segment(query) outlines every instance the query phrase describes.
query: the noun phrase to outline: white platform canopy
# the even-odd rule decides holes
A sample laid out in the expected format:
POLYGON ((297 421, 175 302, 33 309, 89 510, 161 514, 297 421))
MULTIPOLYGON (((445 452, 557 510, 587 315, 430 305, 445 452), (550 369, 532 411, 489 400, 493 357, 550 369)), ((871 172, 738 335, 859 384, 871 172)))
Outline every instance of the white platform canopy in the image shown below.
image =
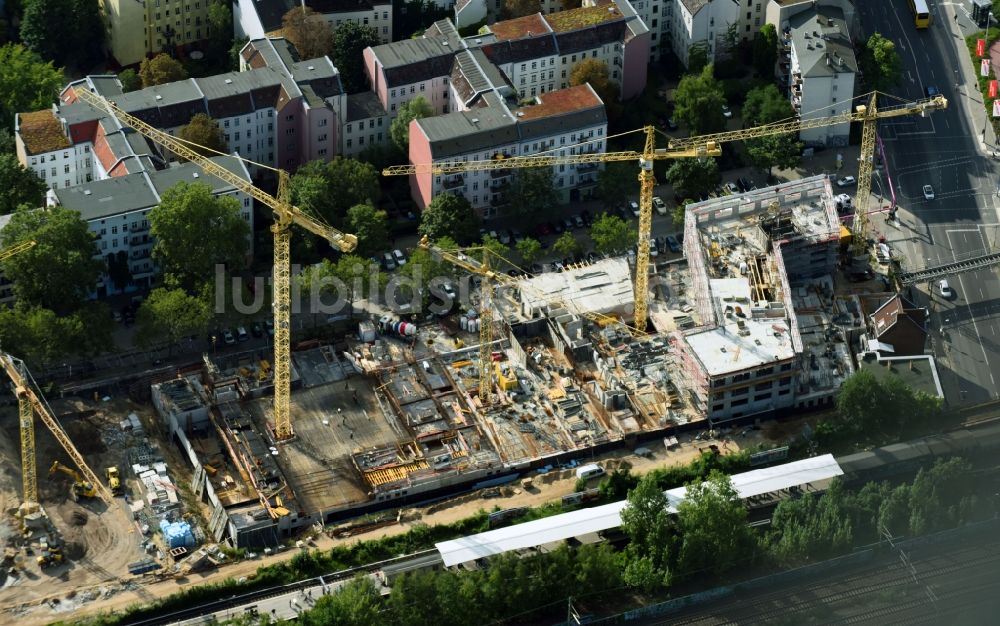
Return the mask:
MULTIPOLYGON (((444 563, 447 567, 510 551, 524 549, 618 527, 621 522, 620 512, 628 502, 621 501, 605 505, 570 512, 436 544, 444 563)), ((732 483, 742 499, 836 477, 844 473, 832 455, 828 454, 776 466, 755 470, 731 476, 732 483)), ((673 513, 686 494, 686 486, 665 491, 669 504, 667 509, 673 513)))

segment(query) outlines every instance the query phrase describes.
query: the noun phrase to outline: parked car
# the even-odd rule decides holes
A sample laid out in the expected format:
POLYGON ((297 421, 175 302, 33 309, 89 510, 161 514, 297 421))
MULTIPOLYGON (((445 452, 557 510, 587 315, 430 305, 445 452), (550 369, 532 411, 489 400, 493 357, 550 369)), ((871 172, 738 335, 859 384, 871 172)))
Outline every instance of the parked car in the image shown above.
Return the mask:
POLYGON ((581 215, 578 214, 573 217, 574 224, 576 228, 584 228, 585 224, 581 215))
POLYGON ((250 330, 251 334, 255 337, 259 338, 263 336, 263 328, 260 322, 254 321, 251 325, 250 330))
POLYGON ((237 326, 236 332, 237 340, 240 342, 244 342, 249 340, 250 336, 246 329, 243 325, 237 326))
POLYGON ((569 217, 565 217, 562 221, 564 231, 571 231, 576 227, 573 219, 569 217))
POLYGON ((511 241, 511 237, 508 230, 500 230, 498 238, 499 242, 505 245, 510 245, 511 241))
POLYGON ((935 194, 932 186, 928 184, 923 186, 922 191, 923 189, 923 194, 926 200, 935 200, 935 194))
POLYGON ((228 345, 234 345, 236 342, 236 338, 233 333, 229 328, 225 328, 222 332, 222 336, 225 344, 228 345))
POLYGON ((732 194, 736 194, 741 191, 737 184, 733 182, 729 182, 725 184, 725 188, 728 192, 732 194))
POLYGON ((550 223, 552 227, 553 234, 560 234, 564 232, 564 226, 562 222, 558 220, 550 223))
POLYGON ((269 319, 264 322, 264 325, 268 336, 273 338, 274 334, 274 327, 273 320, 269 319))
POLYGON ((589 228, 592 224, 592 217, 589 211, 583 210, 580 215, 582 219, 585 226, 589 228))
POLYGON ((727 104, 723 104, 722 106, 722 110, 724 117, 728 119, 732 117, 733 114, 731 110, 727 104))
POLYGON ((857 181, 854 176, 846 176, 837 180, 837 187, 845 187, 855 185, 857 181))
POLYGON ((678 240, 672 235, 667 235, 665 238, 666 244, 672 253, 681 253, 681 246, 678 240))
POLYGON ((525 236, 518 230, 513 230, 513 229, 509 231, 511 240, 515 244, 523 240, 525 236))
POLYGON ((399 249, 395 249, 392 253, 395 262, 398 267, 404 266, 407 262, 405 254, 399 249))
POLYGON ((638 218, 641 214, 639 203, 633 200, 629 200, 629 208, 632 216, 638 218))
POLYGON ((928 85, 925 90, 926 96, 930 98, 940 94, 939 89, 934 85, 928 85))
POLYGON ((667 215, 668 212, 666 204, 660 197, 656 196, 652 200, 655 211, 660 215, 667 215))

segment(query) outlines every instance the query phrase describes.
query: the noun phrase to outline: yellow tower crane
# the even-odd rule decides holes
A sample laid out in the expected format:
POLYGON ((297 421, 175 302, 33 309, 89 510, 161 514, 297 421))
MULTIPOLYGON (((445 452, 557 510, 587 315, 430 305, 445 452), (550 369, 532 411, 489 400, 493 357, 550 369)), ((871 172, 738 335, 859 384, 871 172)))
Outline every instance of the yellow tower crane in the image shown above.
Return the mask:
POLYGON ((557 154, 544 154, 533 156, 511 157, 501 156, 489 161, 445 161, 434 163, 394 166, 384 169, 382 175, 443 174, 504 169, 552 166, 566 164, 577 164, 631 161, 639 164, 640 200, 640 212, 635 273, 635 302, 634 325, 639 331, 645 331, 648 308, 648 276, 649 254, 652 218, 652 201, 656 181, 653 170, 654 162, 659 160, 714 156, 722 155, 718 144, 710 141, 700 142, 675 150, 656 148, 656 129, 652 126, 647 126, 642 129, 645 135, 643 152, 627 151, 592 153, 564 156, 557 154))
POLYGON ((79 471, 74 478, 77 482, 89 484, 94 492, 85 494, 98 497, 109 505, 113 502, 112 495, 89 467, 41 395, 35 392, 33 381, 23 361, 5 353, 0 353, 0 363, 13 384, 16 396, 19 403, 22 467, 23 500, 19 512, 23 515, 33 513, 39 510, 37 485, 37 476, 33 421, 33 415, 37 414, 65 451, 79 471))
POLYGON ((852 227, 852 250, 856 257, 866 252, 869 222, 868 209, 876 140, 876 124, 878 120, 897 117, 915 115, 925 116, 932 111, 947 108, 947 99, 940 95, 912 102, 907 102, 879 109, 877 101, 878 92, 868 94, 868 105, 859 105, 852 111, 821 118, 785 121, 756 127, 679 139, 671 139, 668 146, 674 150, 701 144, 707 141, 722 143, 751 139, 780 134, 799 132, 805 130, 853 122, 862 122, 862 137, 854 216, 852 227))
MULTIPOLYGON (((350 252, 358 245, 356 236, 341 232, 319 221, 290 203, 287 172, 257 163, 253 165, 276 171, 278 175, 278 198, 272 196, 196 151, 191 143, 181 140, 155 128, 121 109, 114 103, 86 89, 76 88, 74 92, 78 99, 106 113, 177 155, 198 165, 208 174, 220 179, 272 209, 275 214, 275 221, 271 228, 274 238, 273 287, 274 341, 274 412, 275 436, 280 441, 290 439, 293 435, 290 413, 291 358, 290 354, 291 306, 290 228, 292 223, 326 239, 341 251, 350 252)), ((217 152, 220 156, 231 156, 217 152)))

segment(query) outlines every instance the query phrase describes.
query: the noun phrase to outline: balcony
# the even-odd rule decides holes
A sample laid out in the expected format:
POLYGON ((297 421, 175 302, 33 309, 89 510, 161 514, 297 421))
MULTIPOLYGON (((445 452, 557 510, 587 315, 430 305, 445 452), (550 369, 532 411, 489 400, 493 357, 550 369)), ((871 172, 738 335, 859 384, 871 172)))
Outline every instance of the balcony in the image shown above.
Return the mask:
POLYGON ((586 163, 580 164, 576 166, 576 171, 579 173, 584 173, 593 171, 599 169, 599 163, 586 163))
POLYGON ((490 177, 493 179, 499 179, 509 177, 512 173, 511 169, 499 169, 495 170, 490 170, 490 177))
POLYGON ((451 190, 465 186, 464 178, 461 174, 453 177, 445 178, 442 183, 444 190, 451 190))

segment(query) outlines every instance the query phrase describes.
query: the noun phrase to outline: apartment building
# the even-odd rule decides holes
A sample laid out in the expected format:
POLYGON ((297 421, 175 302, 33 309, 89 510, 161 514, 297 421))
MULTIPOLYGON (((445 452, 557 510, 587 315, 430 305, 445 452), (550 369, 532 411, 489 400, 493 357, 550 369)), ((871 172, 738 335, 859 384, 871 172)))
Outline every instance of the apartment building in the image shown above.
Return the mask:
MULTIPOLYGON (((159 271, 150 255, 156 240, 149 233, 148 213, 159 204, 164 192, 180 182, 208 184, 215 196, 232 196, 239 202, 243 219, 253 228, 252 200, 249 196, 216 177, 208 175, 199 167, 191 163, 176 164, 161 170, 143 170, 70 187, 49 190, 47 200, 48 206, 59 206, 78 211, 95 237, 95 257, 110 267, 116 263, 127 264, 128 278, 119 277, 117 283, 109 271, 104 271, 98 281, 95 295, 99 298, 154 287, 159 271)), ((211 160, 249 182, 251 176, 241 160, 231 157, 216 157, 211 160)), ((248 256, 252 251, 252 237, 248 242, 248 256)))
POLYGON ((739 7, 736 0, 675 0, 671 15, 669 38, 673 52, 685 67, 689 66, 691 49, 702 48, 706 50, 708 61, 712 62, 729 51, 726 41, 727 34, 731 26, 737 24, 739 7))
MULTIPOLYGON (((780 33, 783 47, 781 65, 788 68, 789 95, 794 109, 803 120, 827 117, 849 111, 852 106, 857 70, 857 62, 843 11, 839 8, 830 6, 817 6, 814 10, 801 12, 789 18, 786 29, 780 33)), ((848 123, 800 131, 800 140, 808 146, 847 146, 849 138, 850 125, 848 123)))
MULTIPOLYGON (((511 88, 496 88, 472 95, 466 86, 487 80, 483 77, 455 83, 466 102, 476 101, 473 106, 444 115, 415 120, 410 125, 410 162, 427 163, 444 160, 475 161, 494 159, 496 155, 523 156, 557 150, 560 156, 606 151, 607 120, 603 103, 588 84, 540 94, 529 104, 519 104, 519 99, 511 88)), ((422 209, 439 193, 461 194, 485 217, 495 217, 506 203, 504 189, 514 175, 511 169, 447 175, 428 173, 410 176, 411 194, 422 209)), ((592 193, 600 166, 596 164, 564 165, 552 167, 553 184, 564 202, 582 199, 592 193)))
POLYGON ((841 228, 829 179, 823 175, 686 206, 684 247, 690 270, 689 298, 701 327, 672 333, 671 341, 693 403, 714 423, 796 407, 812 407, 831 403, 841 384, 853 370, 849 343, 832 341, 837 331, 821 294, 832 293, 832 274, 836 267, 841 228))
POLYGON ((738 0, 738 10, 737 31, 740 41, 747 42, 752 42, 760 28, 767 23, 766 14, 766 10, 769 0, 738 0))
POLYGON ((137 64, 148 56, 158 53, 184 50, 209 37, 208 11, 211 2, 221 0, 103 0, 102 8, 107 28, 111 56, 121 65, 125 66, 137 64))
POLYGON ((348 95, 346 101, 346 117, 342 127, 341 147, 340 154, 349 157, 357 157, 366 149, 374 146, 385 145, 391 141, 390 131, 391 119, 374 93, 370 91, 348 95))
POLYGON ((280 33, 282 25, 282 17, 294 7, 305 6, 320 14, 334 30, 341 25, 349 22, 374 28, 382 42, 387 43, 393 41, 393 31, 392 24, 393 12, 391 0, 237 0, 233 4, 235 36, 257 39, 280 33))
POLYGON ((446 19, 429 26, 423 37, 405 40, 368 48, 363 53, 366 72, 370 87, 389 116, 394 119, 402 105, 419 96, 423 96, 431 105, 436 114, 443 114, 449 112, 449 79, 455 54, 465 47, 454 26, 446 19))

